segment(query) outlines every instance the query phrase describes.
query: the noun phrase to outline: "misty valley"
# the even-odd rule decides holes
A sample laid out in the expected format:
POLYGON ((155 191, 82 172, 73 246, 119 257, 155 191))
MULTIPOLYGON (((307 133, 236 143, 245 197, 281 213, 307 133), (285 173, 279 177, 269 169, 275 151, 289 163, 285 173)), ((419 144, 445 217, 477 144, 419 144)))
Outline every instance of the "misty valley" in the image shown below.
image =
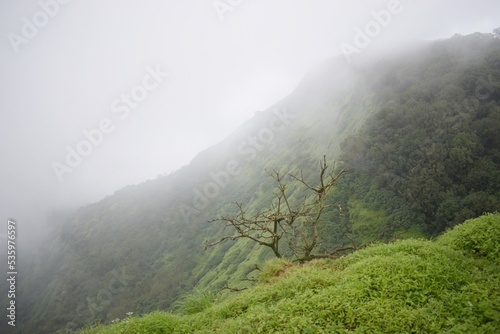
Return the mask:
MULTIPOLYGON (((25 253, 17 265, 15 329, 4 320, 0 332, 7 333, 254 333, 500 333, 500 167, 500 39, 498 33, 477 33, 430 41, 416 42, 404 49, 371 57, 369 51, 351 53, 352 61, 347 62, 344 55, 328 58, 311 70, 288 96, 239 125, 229 136, 196 155, 189 164, 171 173, 120 189, 113 194, 70 212, 54 212, 49 218, 52 228, 45 242, 25 253)), ((122 120, 105 119, 84 131, 80 142, 67 149, 67 156, 51 165, 59 179, 67 178, 122 120)), ((141 87, 129 91, 137 102, 162 83, 166 73, 149 69, 141 87)), ((125 118, 134 106, 118 100, 125 118)), ((379 12, 373 19, 383 23, 392 18, 379 12)), ((393 4, 388 9, 395 20, 400 8, 393 4)), ((239 13, 222 12, 228 21, 239 13)), ((1 296, 4 306, 9 304, 6 293, 1 296)))

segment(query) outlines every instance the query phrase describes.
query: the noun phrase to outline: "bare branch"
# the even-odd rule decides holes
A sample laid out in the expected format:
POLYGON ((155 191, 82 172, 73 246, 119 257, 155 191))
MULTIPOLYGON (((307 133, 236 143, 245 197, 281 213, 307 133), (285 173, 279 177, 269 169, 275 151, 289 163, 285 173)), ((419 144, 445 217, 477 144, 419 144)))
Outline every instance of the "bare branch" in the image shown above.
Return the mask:
POLYGON ((316 254, 312 253, 305 257, 294 260, 294 262, 298 262, 302 263, 305 262, 315 259, 322 259, 327 258, 332 259, 336 259, 343 255, 348 251, 353 251, 359 249, 358 247, 354 245, 349 245, 351 246, 344 246, 338 247, 327 253, 316 254))
MULTIPOLYGON (((268 209, 257 212, 253 217, 248 218, 242 204, 236 201, 237 211, 236 216, 224 216, 209 222, 222 221, 226 223, 225 228, 230 227, 236 231, 233 235, 227 235, 214 242, 205 242, 205 248, 214 246, 224 241, 245 238, 264 246, 271 248, 276 257, 281 257, 280 242, 283 236, 286 240, 289 248, 296 258, 303 259, 323 257, 333 257, 342 250, 338 249, 332 253, 320 254, 312 254, 318 244, 319 234, 319 225, 326 208, 325 199, 328 193, 340 176, 348 171, 344 169, 335 175, 329 172, 329 168, 325 155, 319 163, 319 182, 315 187, 305 180, 302 170, 298 176, 275 169, 266 172, 273 178, 276 184, 275 198, 270 204, 268 209), (285 178, 287 177, 297 181, 314 194, 314 199, 304 195, 304 200, 297 204, 290 202, 290 194, 285 178)), ((349 248, 357 246, 353 243, 349 248)))

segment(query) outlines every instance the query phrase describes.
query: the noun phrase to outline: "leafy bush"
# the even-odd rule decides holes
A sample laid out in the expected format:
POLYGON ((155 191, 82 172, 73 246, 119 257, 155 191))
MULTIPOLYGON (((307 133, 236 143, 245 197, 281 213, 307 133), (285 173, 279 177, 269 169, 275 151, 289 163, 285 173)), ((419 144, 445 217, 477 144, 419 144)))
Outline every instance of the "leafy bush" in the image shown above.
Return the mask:
POLYGON ((489 213, 478 218, 468 220, 462 224, 455 227, 438 238, 437 242, 443 245, 446 245, 454 249, 465 252, 472 255, 483 257, 493 260, 498 259, 500 255, 500 213, 489 213))
POLYGON ((265 283, 266 282, 271 282, 275 278, 280 276, 286 269, 286 268, 292 266, 291 262, 283 258, 276 258, 266 262, 259 277, 259 282, 265 283))

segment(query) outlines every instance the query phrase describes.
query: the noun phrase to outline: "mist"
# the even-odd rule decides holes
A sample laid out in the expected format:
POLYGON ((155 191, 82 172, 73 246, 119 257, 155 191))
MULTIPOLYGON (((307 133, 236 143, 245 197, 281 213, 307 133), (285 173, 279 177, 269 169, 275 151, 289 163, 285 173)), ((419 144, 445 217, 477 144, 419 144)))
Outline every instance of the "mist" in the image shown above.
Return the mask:
POLYGON ((26 246, 49 231, 52 222, 45 217, 52 212, 65 212, 98 200, 129 184, 136 184, 176 170, 188 164, 198 153, 229 135, 238 125, 292 92, 308 72, 326 58, 337 55, 345 56, 346 66, 374 50, 389 54, 419 41, 449 37, 457 33, 489 32, 498 27, 499 2, 491 0, 478 3, 466 1, 358 1, 354 3, 323 0, 309 1, 287 0, 265 1, 108 1, 104 3, 95 1, 30 0, 21 2, 7 1, 0 3, 0 31, 4 37, 0 45, 0 125, 2 130, 0 176, 0 215, 4 221, 11 217, 19 221, 20 238, 26 246), (363 42, 356 35, 370 26, 370 22, 380 22, 363 42))

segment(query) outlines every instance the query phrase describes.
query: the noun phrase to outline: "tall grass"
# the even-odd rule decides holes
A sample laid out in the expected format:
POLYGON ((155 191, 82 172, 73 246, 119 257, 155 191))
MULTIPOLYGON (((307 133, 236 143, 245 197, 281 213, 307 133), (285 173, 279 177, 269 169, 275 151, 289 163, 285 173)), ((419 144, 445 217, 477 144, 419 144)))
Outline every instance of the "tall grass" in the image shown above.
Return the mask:
POLYGON ((216 299, 216 293, 212 291, 208 291, 195 288, 191 292, 183 294, 177 299, 172 308, 179 313, 184 315, 195 314, 203 311, 211 307, 216 299))

